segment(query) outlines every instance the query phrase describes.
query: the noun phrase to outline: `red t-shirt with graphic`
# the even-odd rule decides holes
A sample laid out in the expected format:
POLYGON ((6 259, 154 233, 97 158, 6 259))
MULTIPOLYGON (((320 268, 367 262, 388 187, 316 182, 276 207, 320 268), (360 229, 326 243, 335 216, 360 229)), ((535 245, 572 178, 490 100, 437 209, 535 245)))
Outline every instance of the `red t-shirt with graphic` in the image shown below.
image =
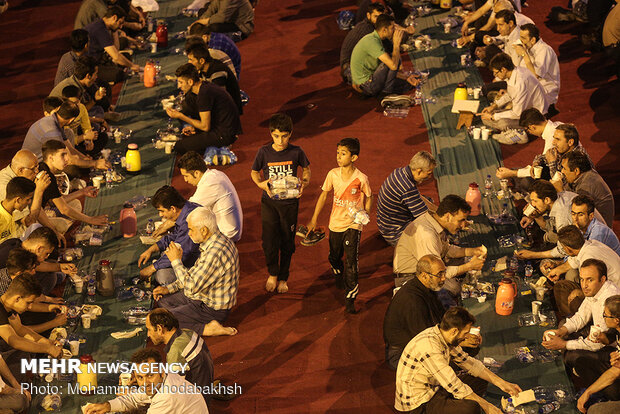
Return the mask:
POLYGON ((371 197, 371 192, 368 177, 356 168, 351 176, 346 182, 342 179, 340 166, 331 170, 327 175, 322 187, 322 190, 327 192, 333 190, 334 194, 332 209, 330 216, 329 227, 330 231, 339 232, 343 232, 350 228, 361 230, 363 226, 354 222, 348 211, 349 206, 353 206, 357 209, 364 209, 364 205, 365 197, 371 197))

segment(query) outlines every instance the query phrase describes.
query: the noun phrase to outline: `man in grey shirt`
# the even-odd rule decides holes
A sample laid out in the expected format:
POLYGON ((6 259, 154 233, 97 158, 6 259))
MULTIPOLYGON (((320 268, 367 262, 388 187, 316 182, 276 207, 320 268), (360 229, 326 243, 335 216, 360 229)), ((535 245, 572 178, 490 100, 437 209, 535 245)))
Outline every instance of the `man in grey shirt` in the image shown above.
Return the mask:
POLYGON ((609 187, 603 179, 592 167, 590 159, 586 154, 579 152, 572 152, 562 160, 562 167, 561 171, 568 185, 569 190, 578 194, 589 196, 594 202, 596 210, 602 215, 607 226, 612 227, 614 218, 615 206, 613 194, 609 187))
POLYGON ((116 3, 116 0, 84 0, 80 6, 74 24, 74 29, 82 29, 94 21, 104 16, 108 9, 108 3, 112 4, 116 3))
POLYGON ((57 111, 36 121, 29 129, 23 142, 22 149, 27 149, 34 153, 39 161, 43 161, 42 152, 42 147, 45 142, 52 140, 63 142, 69 152, 69 164, 82 168, 93 168, 102 170, 106 170, 111 165, 103 158, 96 160, 90 159, 76 149, 74 145, 74 136, 72 131, 66 127, 79 115, 79 109, 76 104, 69 102, 64 102, 57 111))
POLYGON ((196 22, 203 24, 209 27, 210 31, 219 33, 241 31, 243 39, 250 35, 254 29, 254 11, 249 0, 212 0, 207 9, 196 22))

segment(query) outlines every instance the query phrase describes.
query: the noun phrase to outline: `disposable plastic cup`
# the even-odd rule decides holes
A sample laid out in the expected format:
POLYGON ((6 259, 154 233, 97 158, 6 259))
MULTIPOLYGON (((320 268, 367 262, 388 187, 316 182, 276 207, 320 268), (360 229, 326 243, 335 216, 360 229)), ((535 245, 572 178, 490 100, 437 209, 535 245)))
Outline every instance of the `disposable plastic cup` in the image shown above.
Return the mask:
POLYGON ((482 129, 478 127, 475 127, 473 130, 473 139, 478 140, 481 138, 482 129))

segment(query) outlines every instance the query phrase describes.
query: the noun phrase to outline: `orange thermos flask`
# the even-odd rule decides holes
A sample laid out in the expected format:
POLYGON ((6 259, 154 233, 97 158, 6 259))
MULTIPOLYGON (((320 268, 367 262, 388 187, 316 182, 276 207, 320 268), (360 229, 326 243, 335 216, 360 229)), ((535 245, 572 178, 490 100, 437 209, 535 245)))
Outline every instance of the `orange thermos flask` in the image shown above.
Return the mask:
POLYGON ((155 64, 151 61, 149 60, 146 64, 144 68, 144 86, 147 87, 154 87, 156 84, 156 69, 155 64))
POLYGON ((516 285, 512 279, 508 278, 505 278, 500 281, 499 286, 497 291, 495 307, 498 315, 508 316, 513 312, 514 306, 514 301, 517 294, 517 289, 516 285))

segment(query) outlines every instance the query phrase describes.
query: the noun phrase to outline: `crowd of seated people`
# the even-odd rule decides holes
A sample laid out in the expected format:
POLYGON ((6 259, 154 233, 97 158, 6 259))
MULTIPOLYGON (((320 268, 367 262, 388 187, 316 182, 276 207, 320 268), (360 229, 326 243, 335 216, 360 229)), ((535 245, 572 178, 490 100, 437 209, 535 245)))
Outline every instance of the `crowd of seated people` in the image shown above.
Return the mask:
MULTIPOLYGON (((615 206, 611 188, 600 175, 581 142, 578 125, 549 119, 559 113, 556 107, 560 93, 560 68, 556 51, 542 39, 536 23, 527 17, 519 4, 504 0, 489 0, 476 9, 473 2, 461 2, 470 12, 465 17, 459 47, 470 47, 481 70, 488 70, 494 79, 483 90, 491 104, 479 114, 483 123, 496 132, 492 137, 501 143, 539 145, 541 150, 531 163, 497 168, 496 177, 508 180, 513 191, 522 193, 534 211, 520 221, 520 226, 531 229, 537 248, 516 250, 516 257, 538 264, 555 301, 561 328, 547 332, 540 342, 545 348, 562 351, 567 373, 580 375, 579 385, 588 388, 578 401, 578 408, 584 413, 602 392, 609 400, 618 400, 619 356, 615 347, 620 299, 620 243, 612 228, 615 206), (602 329, 600 338, 588 339, 588 330, 593 324, 602 329)), ((475 319, 456 307, 460 302, 460 274, 483 268, 487 250, 480 247, 463 248, 451 243, 449 235, 465 229, 471 206, 458 195, 446 195, 437 204, 420 194, 417 186, 431 175, 437 164, 433 156, 423 151, 414 155, 408 166, 397 168, 382 184, 377 201, 377 222, 381 235, 394 249, 394 296, 386 312, 383 329, 386 361, 396 372, 396 410, 404 412, 499 412, 480 397, 480 379, 493 383, 509 395, 518 392, 519 387, 483 372, 470 358, 476 354, 482 337, 468 332, 475 319), (478 381, 456 380, 447 369, 458 365, 478 381), (454 319, 451 310, 460 316, 454 319)), ((399 69, 402 32, 391 28, 395 8, 407 5, 400 2, 361 2, 355 25, 345 38, 339 57, 342 79, 362 94, 382 97, 407 91, 394 88, 399 69)), ((592 408, 590 412, 611 412, 619 405, 608 401, 592 408)), ((608 17, 612 19, 618 7, 614 7, 608 17)))
MULTIPOLYGON (((542 40, 537 25, 521 12, 521 5, 505 0, 488 0, 466 17, 459 44, 469 46, 496 79, 484 89, 491 104, 479 114, 483 123, 498 132, 492 137, 503 144, 527 144, 542 137, 542 148, 530 165, 497 168, 497 178, 512 180, 511 188, 524 194, 533 212, 522 216, 519 226, 536 229, 538 249, 518 249, 516 257, 535 262, 546 279, 561 318, 560 328, 546 331, 541 343, 545 348, 562 351, 565 364, 579 376, 586 388, 577 405, 584 413, 593 394, 603 392, 609 400, 620 400, 620 356, 615 348, 620 321, 620 242, 611 227, 615 210, 613 195, 581 144, 577 125, 552 120, 560 91, 560 74, 557 53, 542 40), (585 333, 594 324, 602 333, 594 339, 585 333)), ((93 170, 106 170, 111 166, 101 154, 108 141, 109 124, 122 117, 113 106, 111 86, 140 69, 123 50, 145 26, 145 14, 125 0, 84 0, 71 33, 71 50, 61 57, 54 85, 43 104, 43 117, 31 124, 21 149, 0 172, 0 351, 8 357, 0 362, 0 379, 15 389, 18 379, 6 368, 34 354, 60 355, 61 347, 45 338, 50 329, 65 324, 63 299, 52 296, 55 288, 78 268, 52 260, 74 223, 107 225, 107 215, 89 216, 83 210, 84 197, 98 197, 95 186, 75 186, 93 170)), ((248 0, 212 0, 189 28, 185 51, 189 60, 175 70, 176 84, 185 97, 181 110, 169 108, 165 114, 183 124, 183 137, 176 145, 177 165, 185 181, 197 189, 187 200, 173 186, 162 186, 150 201, 164 222, 153 235, 162 238, 139 256, 140 277, 156 280, 153 296, 159 308, 150 312, 145 323, 152 344, 165 346, 166 360, 190 364, 190 375, 142 373, 133 377, 134 384, 209 385, 214 381, 213 360, 202 336, 235 335, 238 329, 224 325, 237 301, 240 273, 237 243, 242 235, 242 207, 233 184, 224 172, 208 168, 203 158, 206 148, 234 145, 242 131, 241 54, 235 42, 247 38, 254 30, 254 8, 248 0)), ((522 389, 491 372, 476 357, 483 339, 472 315, 461 306, 461 274, 482 269, 488 259, 485 246, 460 247, 451 238, 468 228, 471 205, 458 194, 449 194, 434 202, 421 194, 417 186, 430 177, 439 163, 429 152, 419 151, 406 166, 397 167, 381 185, 377 202, 377 223, 384 240, 393 247, 394 295, 384 317, 385 359, 396 374, 394 407, 399 411, 419 413, 474 412, 500 413, 483 395, 489 382, 511 396, 522 389)), ((329 220, 329 262, 336 286, 343 290, 346 313, 357 314, 359 248, 362 226, 349 216, 348 206, 370 213, 373 199, 368 177, 355 166, 361 151, 359 139, 345 138, 335 143, 337 165, 326 176, 310 223, 297 228, 299 201, 311 178, 310 162, 303 149, 290 143, 294 124, 289 116, 278 112, 269 119, 270 142, 258 150, 251 169, 251 179, 261 191, 262 246, 266 261, 266 291, 287 294, 296 232, 314 243, 326 236, 317 230, 319 214, 333 191, 333 206, 329 220), (273 180, 289 176, 299 177, 299 198, 273 198, 273 180)), ((413 26, 401 27, 409 11, 402 1, 362 2, 356 25, 346 37, 340 56, 341 78, 360 94, 379 97, 405 93, 419 83, 417 77, 403 74, 401 56, 403 38, 414 33, 413 26)), ((209 395, 127 394, 83 409, 90 414, 137 409, 207 412, 209 395)), ((26 393, 0 394, 0 404, 19 413, 29 405, 26 393)), ((133 354, 135 364, 162 362, 160 354, 148 349, 133 354)), ((606 402, 592 410, 613 410, 618 403, 606 402)))

